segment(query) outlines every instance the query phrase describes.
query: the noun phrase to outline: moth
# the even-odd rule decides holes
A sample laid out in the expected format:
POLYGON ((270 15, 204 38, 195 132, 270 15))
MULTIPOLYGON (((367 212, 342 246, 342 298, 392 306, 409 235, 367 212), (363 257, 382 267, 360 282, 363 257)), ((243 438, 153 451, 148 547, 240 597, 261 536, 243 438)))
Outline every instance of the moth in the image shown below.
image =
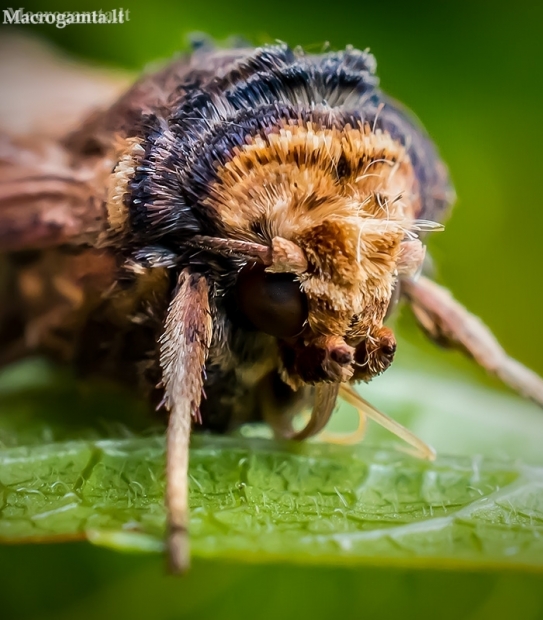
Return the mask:
POLYGON ((317 434, 327 424, 339 395, 407 441, 422 458, 434 458, 432 449, 364 400, 352 386, 383 373, 393 361, 397 342, 386 321, 400 299, 408 303, 423 330, 437 343, 461 349, 520 393, 543 405, 543 380, 506 355, 487 328, 424 273, 425 234, 438 229, 455 197, 446 169, 429 137, 405 109, 380 90, 371 53, 350 48, 313 55, 281 44, 218 50, 207 44, 144 76, 130 86, 62 59, 35 42, 7 36, 0 48, 0 76, 5 85, 0 101, 0 249, 2 253, 1 364, 38 351, 77 368, 81 373, 102 375, 126 384, 169 412, 167 439, 167 498, 170 564, 175 572, 189 566, 187 473, 191 427, 199 426, 220 433, 250 421, 267 421, 278 437, 302 440, 317 434), (303 429, 295 431, 292 419, 304 409, 312 411, 303 429))

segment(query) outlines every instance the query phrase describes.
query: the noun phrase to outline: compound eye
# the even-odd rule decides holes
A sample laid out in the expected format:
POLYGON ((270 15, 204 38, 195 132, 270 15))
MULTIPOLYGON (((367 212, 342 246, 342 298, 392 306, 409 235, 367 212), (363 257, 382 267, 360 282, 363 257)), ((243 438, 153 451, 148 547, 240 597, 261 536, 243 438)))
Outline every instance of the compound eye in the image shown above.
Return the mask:
POLYGON ((266 273, 264 266, 257 264, 249 264, 240 271, 237 283, 237 298, 239 307, 249 321, 259 330, 270 335, 281 338, 293 337, 300 333, 308 316, 306 299, 293 275, 288 273, 266 273))

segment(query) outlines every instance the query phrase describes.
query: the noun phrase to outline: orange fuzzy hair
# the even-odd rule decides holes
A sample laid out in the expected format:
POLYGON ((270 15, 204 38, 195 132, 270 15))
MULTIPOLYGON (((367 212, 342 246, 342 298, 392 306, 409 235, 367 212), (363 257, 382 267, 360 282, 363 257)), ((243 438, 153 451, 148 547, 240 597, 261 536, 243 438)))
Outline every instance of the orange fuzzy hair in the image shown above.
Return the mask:
POLYGON ((310 124, 291 123, 279 127, 276 132, 250 139, 219 172, 219 181, 212 188, 206 203, 215 210, 226 237, 271 245, 273 238, 283 238, 297 245, 307 259, 307 270, 299 275, 300 285, 308 300, 308 323, 314 334, 344 337, 348 339, 372 338, 382 325, 403 255, 413 256, 413 251, 402 253, 402 242, 413 239, 408 235, 415 223, 419 207, 418 184, 406 149, 388 134, 367 126, 321 129, 310 124))

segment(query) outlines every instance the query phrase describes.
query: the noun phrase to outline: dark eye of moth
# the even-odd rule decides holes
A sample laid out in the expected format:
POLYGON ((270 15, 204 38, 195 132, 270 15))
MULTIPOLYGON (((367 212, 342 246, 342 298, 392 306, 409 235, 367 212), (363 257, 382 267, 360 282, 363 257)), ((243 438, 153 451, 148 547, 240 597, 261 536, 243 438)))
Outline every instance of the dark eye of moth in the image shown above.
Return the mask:
POLYGON ((259 330, 270 335, 281 338, 292 337, 300 333, 308 315, 307 310, 307 301, 293 275, 286 273, 267 273, 264 266, 256 264, 248 264, 240 271, 237 282, 237 300, 240 309, 253 326, 259 330))

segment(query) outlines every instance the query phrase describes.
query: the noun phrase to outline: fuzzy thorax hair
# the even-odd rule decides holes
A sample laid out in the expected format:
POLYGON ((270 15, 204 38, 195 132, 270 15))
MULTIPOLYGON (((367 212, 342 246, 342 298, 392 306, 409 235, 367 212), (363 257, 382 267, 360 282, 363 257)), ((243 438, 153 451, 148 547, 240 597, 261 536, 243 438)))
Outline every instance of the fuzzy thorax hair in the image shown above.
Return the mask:
POLYGON ((286 239, 299 248, 307 260, 307 269, 298 275, 301 287, 308 300, 308 322, 313 334, 344 337, 348 342, 374 338, 381 329, 398 273, 417 251, 401 245, 405 243, 413 245, 412 231, 419 208, 418 184, 406 149, 386 133, 366 125, 331 129, 314 127, 311 123, 291 122, 264 137, 260 135, 250 139, 218 173, 219 180, 213 185, 206 202, 216 212, 226 237, 271 245, 275 238, 286 239))

